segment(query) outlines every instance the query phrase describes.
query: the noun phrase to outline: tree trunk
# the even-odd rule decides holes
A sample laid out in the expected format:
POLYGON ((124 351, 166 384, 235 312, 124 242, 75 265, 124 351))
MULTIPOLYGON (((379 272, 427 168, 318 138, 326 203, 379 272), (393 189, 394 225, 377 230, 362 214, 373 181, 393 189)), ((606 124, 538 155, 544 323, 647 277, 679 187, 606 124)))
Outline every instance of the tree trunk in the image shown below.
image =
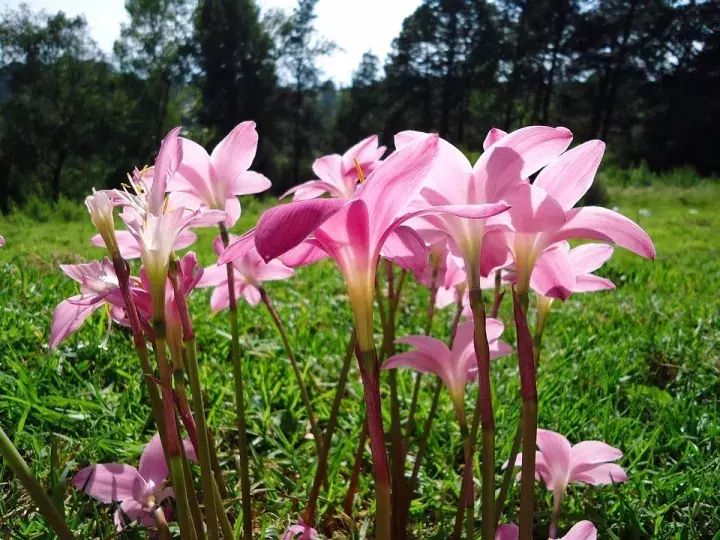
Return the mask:
POLYGON ((446 139, 449 131, 450 117, 450 113, 452 106, 452 93, 454 81, 455 61, 456 51, 458 38, 457 37, 457 30, 458 22, 456 9, 450 8, 452 12, 450 13, 451 21, 449 36, 447 43, 448 48, 445 65, 445 72, 441 110, 441 116, 439 130, 439 135, 446 139))
POLYGON ((295 93, 295 106, 293 126, 293 156, 292 167, 293 185, 298 185, 300 182, 300 165, 302 148, 301 137, 301 131, 300 126, 302 117, 301 112, 303 97, 301 88, 297 87, 295 93))
POLYGON ((68 156, 67 151, 64 149, 59 152, 54 168, 51 182, 52 196, 52 200, 55 204, 59 200, 61 189, 60 183, 63 167, 68 156))
POLYGON ((566 24, 568 6, 564 0, 559 0, 556 10, 557 15, 555 33, 555 37, 553 45, 553 51, 551 59, 551 64, 548 73, 548 77, 543 100, 541 123, 545 125, 549 122, 549 110, 553 92, 555 76, 563 35, 566 24))

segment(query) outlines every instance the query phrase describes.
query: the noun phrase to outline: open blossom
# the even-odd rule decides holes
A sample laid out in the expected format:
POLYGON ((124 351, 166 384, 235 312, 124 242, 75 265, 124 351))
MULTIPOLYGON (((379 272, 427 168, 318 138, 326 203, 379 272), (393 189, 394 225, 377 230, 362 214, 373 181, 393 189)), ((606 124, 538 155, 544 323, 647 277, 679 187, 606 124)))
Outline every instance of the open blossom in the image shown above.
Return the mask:
MULTIPOLYGON (((552 160, 539 173, 533 184, 523 181, 518 188, 507 194, 506 200, 513 208, 505 215, 489 220, 488 224, 500 228, 506 228, 507 232, 497 231, 486 244, 493 254, 501 253, 504 245, 514 259, 518 291, 527 293, 534 267, 544 250, 555 243, 574 238, 610 242, 647 258, 655 258, 655 249, 651 240, 644 230, 627 218, 613 211, 600 207, 589 206, 574 208, 575 204, 583 197, 592 184, 606 146, 600 141, 594 140, 580 145, 552 160)), ((576 280, 568 254, 559 250, 553 253, 556 270, 550 276, 554 281, 552 287, 558 295, 571 293, 576 280)), ((503 144, 512 134, 501 138, 493 147, 503 144)))
MULTIPOLYGON (((577 523, 563 536, 558 540, 597 540, 597 530, 591 521, 584 520, 577 523)), ((519 527, 514 524, 504 524, 498 526, 496 533, 495 540, 519 540, 519 527)))
POLYGON ((238 196, 259 193, 271 188, 271 182, 263 175, 249 170, 257 152, 258 138, 255 122, 249 121, 238 125, 216 146, 210 156, 203 147, 186 138, 179 138, 182 151, 182 158, 176 173, 168 181, 168 189, 171 193, 172 204, 176 207, 184 207, 191 210, 208 209, 224 210, 227 214, 226 225, 231 228, 237 221, 241 213, 241 208, 238 196))
MULTIPOLYGON (((470 321, 459 325, 451 350, 440 340, 427 336, 420 335, 408 336, 397 340, 396 342, 413 346, 414 350, 396 354, 385 361, 382 365, 383 370, 405 367, 409 367, 423 373, 433 373, 442 379, 451 396, 454 406, 462 408, 465 392, 465 384, 476 376, 477 370, 473 340, 474 336, 474 323, 470 321)), ((499 339, 504 329, 503 323, 489 317, 486 321, 486 329, 490 350, 490 358, 494 359, 512 353, 514 349, 499 339)))
POLYGON ((294 187, 283 194, 281 199, 293 193, 296 201, 315 198, 327 193, 336 198, 350 198, 354 192, 360 180, 357 169, 355 159, 362 170, 363 174, 367 176, 375 170, 386 150, 385 146, 378 146, 378 137, 374 135, 361 141, 345 152, 342 156, 335 154, 322 157, 316 160, 313 165, 313 172, 318 176, 318 180, 309 181, 294 187))
POLYGON ((294 540, 296 537, 300 540, 310 540, 316 538, 318 534, 317 530, 313 528, 300 519, 297 524, 291 525, 285 532, 282 537, 282 540, 294 540))
POLYGON ((71 334, 78 330, 85 320, 95 311, 107 305, 112 306, 111 313, 116 320, 124 318, 123 312, 124 302, 117 277, 111 262, 106 257, 102 263, 95 261, 89 264, 67 265, 59 265, 65 274, 80 284, 80 294, 71 297, 61 302, 55 309, 51 329, 49 345, 51 349, 56 347, 71 334))
MULTIPOLYGON (((379 166, 355 192, 350 199, 318 199, 295 202, 273 208, 263 214, 255 231, 255 244, 260 255, 267 261, 285 254, 282 261, 289 266, 312 263, 326 256, 334 257, 345 277, 358 331, 358 340, 361 350, 367 351, 373 348, 373 330, 372 317, 375 275, 380 254, 408 270, 423 269, 427 263, 427 249, 423 240, 413 229, 403 225, 406 220, 431 213, 446 212, 477 218, 485 218, 505 210, 507 205, 469 205, 434 207, 410 213, 408 206, 421 190, 437 152, 438 138, 434 134, 421 138, 394 153, 379 166)), ((238 257, 245 250, 242 241, 228 247, 217 262, 224 264, 238 257)))
MULTIPOLYGON (((265 281, 281 280, 293 276, 294 270, 286 266, 280 260, 272 260, 266 263, 253 246, 247 253, 232 262, 234 274, 235 297, 243 296, 249 304, 254 306, 259 303, 261 298, 259 289, 265 281)), ((205 268, 205 273, 198 284, 199 288, 210 287, 215 287, 211 299, 211 307, 213 311, 219 311, 229 307, 228 277, 226 265, 216 265, 205 268)), ((222 239, 218 235, 213 244, 216 253, 220 255, 224 250, 222 239)), ((230 239, 234 240, 236 236, 232 235, 230 239)))
MULTIPOLYGON (((144 450, 138 468, 122 464, 98 464, 87 467, 78 472, 72 480, 73 485, 80 490, 84 490, 87 494, 103 503, 120 502, 120 506, 115 513, 114 521, 118 531, 122 530, 126 524, 123 515, 127 515, 132 522, 139 520, 143 526, 151 527, 156 525, 154 514, 154 509, 169 497, 173 497, 173 489, 163 486, 169 474, 159 434, 155 434, 144 450)), ((198 463, 193 446, 188 438, 183 441, 186 454, 191 461, 198 463)), ((167 517, 171 509, 164 508, 167 517)))

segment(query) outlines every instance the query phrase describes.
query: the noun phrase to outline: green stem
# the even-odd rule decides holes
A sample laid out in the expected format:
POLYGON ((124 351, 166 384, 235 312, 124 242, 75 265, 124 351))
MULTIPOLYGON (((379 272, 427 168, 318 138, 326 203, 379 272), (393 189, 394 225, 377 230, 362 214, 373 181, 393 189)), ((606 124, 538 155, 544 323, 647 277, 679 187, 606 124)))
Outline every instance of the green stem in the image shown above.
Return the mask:
POLYGON ((344 512, 347 516, 352 518, 354 502, 360 475, 363 455, 368 436, 368 429, 366 419, 363 419, 361 431, 358 437, 358 444, 354 458, 354 464, 344 504, 344 512))
POLYGON ((495 439, 495 431, 490 378, 490 357, 486 331, 486 321, 485 308, 480 289, 477 285, 479 278, 475 279, 468 275, 470 305, 473 313, 474 329, 474 345, 478 368, 478 394, 471 434, 471 442, 476 445, 479 423, 482 427, 481 472, 482 480, 482 520, 483 538, 494 539, 496 523, 494 515, 495 495, 495 473, 494 469, 495 439))
MULTIPOLYGON (((194 488, 187 490, 188 500, 192 521, 194 528, 194 534, 193 538, 202 539, 204 538, 204 523, 196 491, 194 488)), ((182 456, 183 472, 185 479, 186 486, 194 486, 190 465, 186 455, 184 445, 180 446, 182 456)))
POLYGON ((208 439, 211 457, 211 461, 216 483, 220 494, 220 500, 224 499, 228 497, 228 491, 223 477, 220 463, 218 457, 215 440, 212 430, 208 429, 208 439))
POLYGON ((344 393, 351 362, 356 341, 356 334, 354 329, 351 338, 348 344, 331 410, 330 416, 322 444, 320 447, 318 457, 318 463, 308 499, 308 504, 305 511, 304 518, 305 523, 309 525, 313 523, 315 510, 321 487, 327 475, 327 464, 333 435, 337 425, 338 417, 341 404, 344 393))
POLYGON ((281 336, 284 346, 294 372, 296 380, 300 389, 302 400, 308 416, 318 455, 322 454, 322 436, 317 424, 307 389, 298 363, 283 324, 267 292, 263 287, 259 287, 260 296, 281 336))
MULTIPOLYGON (((216 508, 218 519, 223 537, 227 540, 232 540, 234 537, 233 530, 222 502, 222 496, 217 482, 213 476, 213 481, 212 485, 214 497, 216 501, 216 508)), ((211 439, 210 442, 212 444, 211 439)))
MULTIPOLYGON (((472 540, 474 536, 474 497, 473 474, 473 459, 474 451, 468 428, 467 419, 465 414, 463 401, 460 398, 454 405, 457 419, 459 423, 463 442, 464 460, 461 493, 459 498, 458 505, 463 508, 463 511, 458 511, 457 516, 461 521, 463 513, 466 518, 465 522, 466 538, 472 540)), ((456 531, 460 529, 460 525, 456 523, 456 531)))
POLYGON ((376 539, 381 540, 389 540, 391 536, 391 481, 390 472, 385 445, 385 438, 383 426, 379 381, 379 364, 377 353, 374 348, 368 351, 363 351, 358 348, 358 359, 363 382, 367 419, 375 482, 376 512, 376 539))
POLYGON ((36 505, 47 521, 50 527, 61 540, 71 540, 75 538, 59 511, 33 474, 24 460, 0 426, 0 454, 6 461, 20 482, 30 495, 36 505))
MULTIPOLYGON (((243 533, 246 540, 251 540, 253 531, 252 524, 252 504, 250 490, 249 462, 244 397, 242 362, 240 352, 237 303, 234 284, 235 278, 232 263, 227 263, 229 306, 229 314, 232 340, 231 344, 235 390, 237 422, 239 439, 241 490, 243 513, 243 533)), ((229 234, 223 222, 219 224, 222 241, 226 248, 229 244, 229 234)))
POLYGON ((522 438, 522 416, 519 421, 513 441, 507 467, 504 474, 503 479, 495 508, 496 526, 499 524, 500 518, 504 508, 508 491, 513 479, 515 475, 515 462, 520 449, 522 438))
POLYGON ((198 456, 201 470, 201 480, 205 497, 205 519, 208 530, 208 534, 211 539, 219 537, 218 510, 215 505, 221 501, 216 501, 215 492, 217 488, 213 489, 214 479, 214 474, 211 461, 208 436, 208 428, 206 422, 197 359, 196 342, 194 338, 185 341, 185 347, 187 358, 187 369, 193 398, 192 402, 197 429, 198 456))
POLYGON ((183 540, 192 538, 195 534, 191 521, 187 490, 185 480, 183 469, 182 456, 180 455, 171 454, 170 460, 171 474, 178 515, 178 522, 180 526, 180 535, 183 540))

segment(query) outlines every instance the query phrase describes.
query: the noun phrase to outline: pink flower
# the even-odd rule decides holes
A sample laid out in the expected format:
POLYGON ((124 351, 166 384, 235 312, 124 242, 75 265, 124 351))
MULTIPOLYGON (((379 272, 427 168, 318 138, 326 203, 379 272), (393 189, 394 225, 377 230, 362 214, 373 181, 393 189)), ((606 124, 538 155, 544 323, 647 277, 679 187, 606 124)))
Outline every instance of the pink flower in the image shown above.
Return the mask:
MULTIPOLYGON (((438 157, 430 170, 428 182, 420 194, 419 206, 504 204, 507 195, 519 186, 522 180, 539 170, 563 152, 569 144, 572 136, 568 129, 533 126, 520 129, 496 141, 491 137, 486 143, 486 150, 473 167, 461 151, 445 140, 440 140, 438 157)), ((450 214, 434 214, 423 217, 429 226, 448 235, 453 240, 452 249, 464 259, 466 270, 475 287, 481 273, 487 275, 479 266, 486 226, 486 219, 469 220, 462 216, 450 214)), ((425 135, 418 132, 407 131, 398 134, 395 139, 396 147, 401 148, 425 135)), ((481 266, 488 271, 497 264, 486 263, 481 266)))
MULTIPOLYGON (((100 464, 87 467, 78 472, 72 480, 73 485, 80 490, 84 490, 87 494, 103 503, 120 502, 120 508, 115 512, 114 521, 119 532, 125 525, 123 514, 127 515, 132 521, 140 520, 142 525, 148 527, 155 526, 154 509, 168 497, 173 497, 173 489, 162 487, 169 474, 159 435, 155 434, 144 450, 138 468, 122 464, 100 464)), ((194 462, 198 462, 190 439, 184 439, 185 454, 194 462)), ((171 510, 165 509, 166 515, 171 510)))
MULTIPOLYGON (((420 335, 408 336, 397 340, 397 342, 409 345, 416 349, 392 356, 383 363, 381 369, 385 370, 401 367, 409 367, 423 373, 433 373, 442 379, 450 394, 456 408, 462 408, 466 383, 476 377, 477 370, 475 352, 473 343, 474 333, 474 323, 470 321, 459 325, 451 351, 444 342, 431 337, 420 335)), ((504 329, 503 323, 489 317, 486 321, 486 328, 490 350, 491 360, 512 353, 514 349, 499 339, 504 329)))
POLYGON ((335 154, 322 157, 316 160, 313 165, 313 170, 319 179, 306 182, 292 188, 283 194, 282 198, 294 193, 293 199, 297 201, 312 199, 327 193, 336 198, 350 198, 354 192, 359 181, 355 160, 359 163, 363 173, 367 176, 380 164, 380 160, 387 149, 383 146, 378 146, 378 137, 374 135, 363 140, 352 147, 342 156, 335 154))
POLYGON ((6 242, 5 241, 4 237, 2 236, 0 236, 0 247, 4 246, 6 242))
POLYGON ((300 519, 297 524, 290 526, 285 532, 282 537, 282 540, 293 540, 298 535, 300 535, 299 540, 310 540, 315 538, 318 536, 318 532, 313 528, 300 519))
MULTIPOLYGON (((266 281, 280 280, 293 276, 294 270, 286 266, 280 260, 272 260, 266 263, 253 246, 249 251, 239 258, 233 261, 235 293, 237 297, 243 296, 250 305, 255 305, 261 300, 259 288, 266 281)), ((219 311, 229 307, 228 275, 226 265, 216 265, 205 269, 204 275, 198 284, 199 288, 210 287, 215 287, 211 299, 211 307, 213 311, 219 311)), ((213 244, 216 253, 220 255, 224 249, 222 240, 218 235, 213 244)), ((232 240, 236 238, 231 234, 232 240)))
MULTIPOLYGON (((565 536, 561 537, 560 540, 597 540, 597 528, 589 521, 585 520, 579 522, 572 527, 565 536)), ((496 533, 495 540, 519 540, 519 527, 514 524, 504 524, 498 526, 496 533)))
MULTIPOLYGON (((402 225, 407 219, 437 212, 448 212, 467 217, 484 218, 505 210, 507 205, 470 205, 434 207, 410 213, 407 207, 423 187, 427 173, 436 155, 438 142, 437 136, 432 135, 424 137, 394 153, 376 169, 348 200, 334 199, 318 199, 295 202, 273 208, 263 214, 255 231, 255 242, 259 254, 267 261, 282 255, 284 263, 289 266, 312 263, 328 255, 335 259, 346 279, 361 350, 371 350, 373 346, 373 329, 372 318, 375 274, 380 254, 409 270, 423 269, 427 262, 427 251, 424 241, 413 229, 402 225), (315 238, 307 239, 313 233, 315 238)), ((239 257, 246 248, 245 242, 237 242, 228 248, 218 260, 220 265, 239 257)))
POLYGON ((65 274, 80 284, 80 294, 71 297, 63 301, 56 307, 52 321, 49 345, 51 349, 55 348, 70 335, 79 329, 83 322, 95 311, 106 305, 116 308, 111 311, 115 319, 123 317, 124 303, 118 280, 111 262, 106 257, 102 263, 95 261, 89 264, 67 265, 59 265, 65 274))
MULTIPOLYGON (((564 240, 578 238, 610 242, 647 258, 655 258, 655 249, 651 240, 642 228, 622 215, 604 208, 592 206, 573 208, 591 186, 605 149, 604 143, 594 140, 580 145, 551 161, 538 175, 534 183, 523 182, 504 197, 513 208, 504 216, 499 216, 488 222, 494 226, 507 228, 510 232, 505 235, 498 233, 490 242, 495 253, 502 252, 502 245, 506 243, 514 259, 517 276, 517 283, 519 292, 527 292, 531 275, 539 257, 547 247, 564 240)), ((557 269, 551 276, 555 282, 550 287, 560 296, 571 292, 576 278, 571 271, 572 263, 564 252, 554 252, 557 269)), ((500 139, 493 148, 504 143, 512 134, 500 139)))
POLYGON ((179 138, 182 154, 182 159, 177 172, 168 182, 168 189, 171 193, 172 204, 176 207, 185 207, 191 210, 211 209, 222 210, 227 213, 226 225, 231 228, 237 221, 241 213, 241 207, 237 196, 259 193, 271 188, 271 182, 264 175, 248 170, 256 154, 258 139, 255 122, 249 121, 238 125, 218 144, 210 155, 198 144, 188 139, 179 138))

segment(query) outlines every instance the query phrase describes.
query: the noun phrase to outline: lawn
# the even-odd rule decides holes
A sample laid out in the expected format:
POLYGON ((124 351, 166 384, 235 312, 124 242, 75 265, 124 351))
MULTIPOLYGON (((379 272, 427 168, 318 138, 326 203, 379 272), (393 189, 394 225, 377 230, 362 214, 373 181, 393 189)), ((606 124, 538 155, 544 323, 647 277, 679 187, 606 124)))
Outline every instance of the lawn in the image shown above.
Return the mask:
MULTIPOLYGON (((564 501, 561 531, 583 518, 595 522, 601 538, 711 538, 720 528, 720 310, 720 185, 708 184, 692 188, 657 187, 609 189, 609 204, 641 224, 656 242, 657 259, 650 262, 618 249, 614 258, 597 273, 616 282, 617 291, 577 295, 553 306, 539 372, 540 426, 562 433, 573 442, 597 438, 622 449, 629 482, 617 486, 571 487, 564 501)), ((153 429, 138 363, 127 332, 114 328, 104 349, 106 321, 99 312, 57 350, 49 353, 47 344, 54 305, 76 292, 76 285, 57 268, 59 263, 88 261, 104 254, 87 243, 93 231, 90 222, 50 215, 43 223, 19 213, 0 221, 7 244, 0 251, 0 422, 45 485, 58 485, 88 463, 121 462, 135 464, 153 429)), ((302 513, 315 467, 315 448, 293 373, 279 337, 264 308, 241 305, 241 326, 248 407, 257 538, 275 538, 302 513)), ((312 402, 322 427, 327 418, 352 323, 342 278, 332 264, 326 262, 299 270, 293 278, 267 287, 289 332, 306 377, 312 402)), ((233 497, 239 494, 228 320, 224 313, 213 315, 209 308, 209 290, 198 290, 192 299, 209 420, 215 431, 233 497)), ((411 516, 412 532, 419 538, 446 538, 453 527, 463 448, 447 395, 443 394, 411 516)), ((320 498, 321 530, 339 535, 364 534, 374 514, 369 449, 365 451, 355 529, 338 524, 364 411, 359 374, 354 364, 331 454, 329 485, 320 498)), ((0 468, 0 534, 6 538, 43 538, 49 533, 4 463, 0 468)), ((508 454, 520 407, 516 357, 497 359, 492 368, 498 430, 497 471, 508 454)), ((100 538, 113 534, 112 507, 98 503, 71 487, 57 493, 79 538, 100 538)), ((409 282, 400 305, 398 336, 423 332, 429 292, 409 282)), ((250 227, 269 202, 247 201, 237 232, 250 227)), ((195 248, 205 266, 213 263, 212 230, 204 230, 195 248)), ((413 378, 408 371, 399 372, 403 416, 408 410, 413 378)), ((551 506, 550 495, 538 482, 538 517, 547 522, 551 506)), ((451 307, 438 315, 433 334, 444 340, 448 334, 451 307)), ((417 415, 424 421, 430 407, 432 382, 427 376, 417 415)), ((508 342, 515 343, 507 299, 501 311, 508 342)), ((516 521, 516 484, 503 522, 516 521)), ((474 403, 475 388, 468 391, 468 407, 474 403)), ((129 530, 124 537, 141 537, 140 532, 129 530)), ((390 425, 386 402, 386 427, 390 425)))

